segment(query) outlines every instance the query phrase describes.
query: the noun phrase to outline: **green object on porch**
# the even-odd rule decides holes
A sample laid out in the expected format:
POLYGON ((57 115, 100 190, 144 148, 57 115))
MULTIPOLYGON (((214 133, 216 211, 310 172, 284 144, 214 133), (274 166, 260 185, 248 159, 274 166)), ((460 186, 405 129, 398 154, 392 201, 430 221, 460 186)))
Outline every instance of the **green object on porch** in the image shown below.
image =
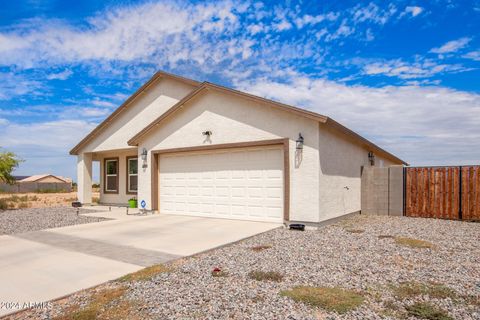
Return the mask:
POLYGON ((129 208, 137 208, 137 199, 130 199, 128 200, 129 206, 129 208))

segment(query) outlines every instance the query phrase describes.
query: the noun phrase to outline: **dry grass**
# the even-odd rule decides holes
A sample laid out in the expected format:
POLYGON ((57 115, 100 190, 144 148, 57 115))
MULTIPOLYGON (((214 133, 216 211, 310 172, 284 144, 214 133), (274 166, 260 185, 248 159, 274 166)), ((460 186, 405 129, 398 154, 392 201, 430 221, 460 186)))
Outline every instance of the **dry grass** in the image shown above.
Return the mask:
POLYGON ((427 248, 432 249, 436 246, 430 242, 423 240, 416 239, 407 237, 395 237, 395 242, 399 245, 414 248, 427 248))
POLYGON ((251 250, 256 251, 254 252, 259 252, 264 250, 272 248, 272 246, 270 245, 261 245, 257 246, 251 247, 251 250))
POLYGON ((454 320, 448 314, 445 310, 440 309, 429 303, 422 302, 418 302, 414 304, 406 307, 406 309, 409 315, 422 319, 433 320, 454 320))
POLYGON ((171 270, 172 269, 160 264, 156 265, 145 268, 133 273, 128 274, 118 279, 118 281, 122 282, 135 281, 143 281, 151 279, 154 276, 161 273, 170 272, 171 270))
POLYGON ((80 320, 109 319, 134 319, 131 315, 132 310, 134 310, 131 303, 122 299, 126 290, 123 286, 114 288, 104 289, 95 293, 91 297, 91 302, 81 309, 79 306, 72 306, 65 311, 63 315, 54 318, 54 320, 80 320))
POLYGON ((442 284, 426 284, 414 282, 406 282, 400 284, 396 286, 391 287, 393 293, 396 298, 401 299, 413 298, 414 297, 424 295, 428 296, 432 298, 442 299, 449 298, 453 299, 457 298, 457 293, 453 290, 446 286, 442 284))
POLYGON ((356 234, 360 234, 365 232, 365 230, 361 229, 346 229, 347 232, 356 234))
MULTIPOLYGON (((65 206, 70 207, 72 202, 77 200, 77 196, 75 192, 69 193, 29 193, 23 194, 1 193, 0 196, 0 210, 23 208, 35 208, 54 207, 65 206)), ((98 194, 94 194, 93 200, 98 199, 98 194)))
POLYGON ((268 272, 262 271, 257 271, 251 271, 248 276, 252 279, 259 281, 270 281, 279 282, 283 280, 283 275, 280 273, 273 271, 266 271, 268 272))
POLYGON ((381 239, 389 239, 394 238, 394 236, 388 235, 379 235, 378 238, 381 239))
POLYGON ((291 298, 295 301, 304 303, 312 306, 319 307, 328 311, 334 311, 340 314, 345 313, 354 309, 361 305, 364 301, 364 297, 353 291, 340 288, 320 287, 315 287, 299 286, 301 287, 296 287, 290 290, 282 291, 281 295, 291 298))

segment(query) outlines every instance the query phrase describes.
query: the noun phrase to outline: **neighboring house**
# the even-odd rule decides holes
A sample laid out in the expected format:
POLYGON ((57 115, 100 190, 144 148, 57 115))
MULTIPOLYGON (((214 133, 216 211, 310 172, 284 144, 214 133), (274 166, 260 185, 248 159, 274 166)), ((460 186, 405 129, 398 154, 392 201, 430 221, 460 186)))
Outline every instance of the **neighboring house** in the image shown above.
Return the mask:
POLYGON ((403 165, 405 162, 326 116, 206 82, 202 83, 163 72, 158 72, 104 121, 71 150, 71 155, 77 155, 78 197, 82 203, 92 203, 92 161, 100 161, 101 180, 100 203, 124 205, 132 196, 145 203, 145 208, 157 210, 161 213, 276 222, 295 221, 315 223, 360 210, 361 196, 360 187, 362 166, 380 166, 403 165))
POLYGON ((16 180, 15 184, 11 185, 3 183, 0 183, 0 190, 6 192, 27 192, 50 191, 48 192, 57 191, 65 191, 72 192, 72 179, 49 174, 40 174, 42 175, 24 176, 14 176, 15 180, 16 180))

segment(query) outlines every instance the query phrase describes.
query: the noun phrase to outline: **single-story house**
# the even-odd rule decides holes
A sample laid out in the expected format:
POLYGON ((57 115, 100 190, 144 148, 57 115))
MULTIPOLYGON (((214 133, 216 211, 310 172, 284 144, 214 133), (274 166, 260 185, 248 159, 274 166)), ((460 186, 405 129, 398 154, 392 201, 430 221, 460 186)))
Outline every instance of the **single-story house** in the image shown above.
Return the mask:
POLYGON ((143 208, 170 214, 277 222, 301 222, 316 223, 360 210, 361 198, 361 171, 363 166, 381 166, 402 165, 407 163, 326 116, 208 82, 200 82, 163 72, 158 72, 71 150, 70 154, 77 156, 78 200, 87 204, 92 202, 92 161, 100 161, 100 204, 126 204, 129 198, 136 197, 143 208))
POLYGON ((53 191, 72 192, 72 179, 52 174, 38 174, 40 175, 24 176, 13 176, 15 180, 15 183, 11 185, 4 183, 0 183, 0 190, 6 192, 20 193, 25 192, 53 191))
POLYGON ((72 180, 69 178, 64 177, 50 174, 41 174, 37 175, 27 176, 17 182, 24 183, 28 182, 45 183, 67 183, 71 184, 72 180))

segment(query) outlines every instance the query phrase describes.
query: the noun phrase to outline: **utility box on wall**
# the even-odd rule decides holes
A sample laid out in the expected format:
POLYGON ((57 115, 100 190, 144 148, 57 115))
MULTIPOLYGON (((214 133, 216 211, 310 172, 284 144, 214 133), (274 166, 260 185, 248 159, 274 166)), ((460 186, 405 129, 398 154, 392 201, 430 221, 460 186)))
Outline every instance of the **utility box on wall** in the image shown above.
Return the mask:
POLYGON ((402 216, 403 214, 403 194, 404 190, 403 183, 403 166, 393 166, 389 167, 364 167, 362 171, 361 184, 361 212, 364 214, 402 216))

